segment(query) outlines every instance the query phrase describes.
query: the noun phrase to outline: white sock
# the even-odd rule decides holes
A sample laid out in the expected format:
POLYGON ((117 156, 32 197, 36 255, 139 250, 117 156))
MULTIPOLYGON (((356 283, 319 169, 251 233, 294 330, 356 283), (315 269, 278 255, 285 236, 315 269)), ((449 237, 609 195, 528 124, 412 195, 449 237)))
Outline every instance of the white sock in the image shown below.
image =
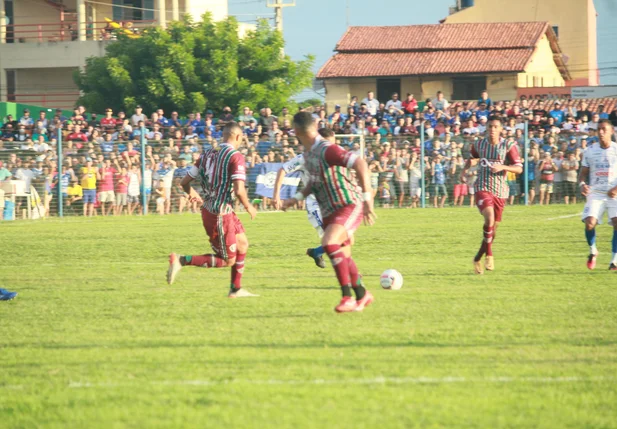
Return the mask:
POLYGON ((315 228, 319 236, 319 238, 322 238, 324 234, 324 231, 321 226, 319 226, 315 227, 315 228))
POLYGON ((594 244, 590 246, 590 254, 596 255, 598 252, 596 245, 597 244, 594 244))
POLYGON ((612 256, 612 258, 611 263, 617 265, 617 253, 613 253, 612 256))

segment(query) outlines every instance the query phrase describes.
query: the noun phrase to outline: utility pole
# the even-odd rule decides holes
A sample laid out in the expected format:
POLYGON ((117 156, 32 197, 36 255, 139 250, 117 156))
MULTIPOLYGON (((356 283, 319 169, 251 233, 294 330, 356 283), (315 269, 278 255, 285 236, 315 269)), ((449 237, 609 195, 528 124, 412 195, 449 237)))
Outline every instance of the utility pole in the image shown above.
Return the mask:
POLYGON ((349 28, 350 24, 350 0, 346 0, 346 28, 349 28))
POLYGON ((284 7, 296 6, 295 1, 288 3, 284 3, 283 0, 274 0, 274 3, 268 2, 266 7, 275 8, 275 22, 277 30, 283 34, 283 14, 282 12, 284 7))

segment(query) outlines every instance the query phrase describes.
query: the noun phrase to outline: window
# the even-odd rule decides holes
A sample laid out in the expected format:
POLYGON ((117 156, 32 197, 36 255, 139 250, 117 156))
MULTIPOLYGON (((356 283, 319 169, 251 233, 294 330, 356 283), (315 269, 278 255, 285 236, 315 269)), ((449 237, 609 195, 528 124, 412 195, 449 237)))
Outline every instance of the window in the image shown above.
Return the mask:
POLYGON ((113 20, 117 22, 120 21, 131 21, 154 20, 154 0, 113 0, 113 20))
POLYGON ((453 78, 453 93, 452 100, 475 100, 479 99, 481 92, 487 88, 487 83, 486 76, 479 77, 467 77, 453 78))
POLYGON ((15 96, 16 88, 16 71, 14 70, 6 70, 6 74, 7 96, 7 101, 10 102, 15 102, 16 98, 15 96))
POLYGON ((396 92, 400 97, 401 79, 377 79, 377 86, 376 97, 380 102, 385 104, 387 101, 391 99, 392 94, 396 92))
POLYGON ((559 37, 559 27, 557 26, 552 26, 552 28, 557 37, 558 39, 559 37))

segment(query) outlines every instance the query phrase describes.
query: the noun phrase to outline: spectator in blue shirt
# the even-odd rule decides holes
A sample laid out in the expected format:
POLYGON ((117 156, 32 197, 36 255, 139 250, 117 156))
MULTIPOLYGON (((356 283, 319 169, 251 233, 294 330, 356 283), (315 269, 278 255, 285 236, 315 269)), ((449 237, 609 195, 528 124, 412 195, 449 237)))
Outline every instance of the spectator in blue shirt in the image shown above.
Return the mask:
POLYGON ((490 116, 490 111, 488 110, 486 102, 483 101, 479 103, 478 107, 475 112, 475 115, 479 121, 480 117, 484 117, 488 118, 489 114, 490 116))
POLYGON ((554 107, 549 113, 550 117, 554 118, 556 126, 561 126, 561 125, 564 120, 565 116, 565 112, 561 109, 561 105, 559 102, 555 102, 554 107))
POLYGON ((437 123, 436 115, 433 107, 429 107, 427 111, 425 112, 424 113, 424 118, 425 120, 430 122, 432 127, 434 127, 437 123))
POLYGON ((609 119, 609 115, 610 116, 607 112, 604 111, 605 106, 602 104, 601 103, 598 107, 598 114, 600 119, 609 119))
POLYGON ((492 100, 488 97, 488 93, 487 90, 483 90, 481 94, 481 96, 478 100, 478 104, 485 103, 486 107, 489 108, 492 106, 492 100))

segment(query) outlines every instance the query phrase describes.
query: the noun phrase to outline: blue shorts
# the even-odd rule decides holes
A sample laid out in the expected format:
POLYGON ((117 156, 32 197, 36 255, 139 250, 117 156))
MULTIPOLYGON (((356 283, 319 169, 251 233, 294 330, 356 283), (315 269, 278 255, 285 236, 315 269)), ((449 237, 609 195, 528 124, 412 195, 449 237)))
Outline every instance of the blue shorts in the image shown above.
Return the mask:
POLYGON ((83 192, 83 203, 86 204, 94 204, 96 201, 96 190, 94 189, 84 189, 83 192))

